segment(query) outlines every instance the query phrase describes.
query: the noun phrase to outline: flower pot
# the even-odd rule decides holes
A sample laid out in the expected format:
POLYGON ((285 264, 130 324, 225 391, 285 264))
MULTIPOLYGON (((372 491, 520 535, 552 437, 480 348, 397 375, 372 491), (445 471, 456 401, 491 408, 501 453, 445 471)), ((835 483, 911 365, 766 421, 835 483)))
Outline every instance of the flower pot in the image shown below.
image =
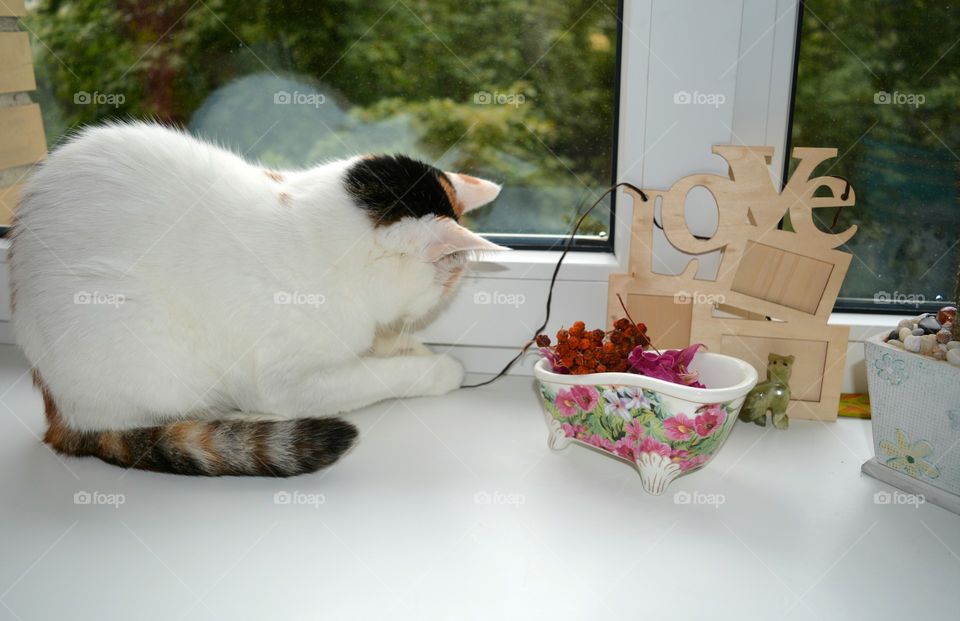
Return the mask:
POLYGON ((698 353, 689 368, 699 372, 701 380, 708 388, 695 388, 630 373, 604 373, 581 375, 558 374, 550 371, 548 360, 540 360, 535 367, 535 376, 539 380, 549 434, 548 445, 553 449, 562 449, 573 443, 588 445, 631 463, 638 469, 644 489, 651 494, 661 495, 674 479, 706 465, 728 437, 747 394, 757 383, 757 374, 753 367, 742 360, 716 353, 698 353))
POLYGON ((863 472, 908 492, 923 495, 926 500, 960 514, 960 369, 946 362, 906 351, 885 343, 885 333, 868 339, 865 344, 867 372, 875 456, 862 466, 863 472))

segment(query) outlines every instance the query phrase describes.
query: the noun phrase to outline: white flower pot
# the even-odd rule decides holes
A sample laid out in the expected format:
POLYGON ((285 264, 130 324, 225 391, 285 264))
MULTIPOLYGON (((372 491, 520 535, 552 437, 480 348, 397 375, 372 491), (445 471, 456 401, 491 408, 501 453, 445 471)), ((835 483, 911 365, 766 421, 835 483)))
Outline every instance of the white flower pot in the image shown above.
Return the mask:
POLYGON ((862 465, 863 472, 911 493, 924 495, 923 499, 960 514, 960 369, 946 362, 909 352, 884 342, 887 333, 870 338, 865 344, 875 457, 862 465))

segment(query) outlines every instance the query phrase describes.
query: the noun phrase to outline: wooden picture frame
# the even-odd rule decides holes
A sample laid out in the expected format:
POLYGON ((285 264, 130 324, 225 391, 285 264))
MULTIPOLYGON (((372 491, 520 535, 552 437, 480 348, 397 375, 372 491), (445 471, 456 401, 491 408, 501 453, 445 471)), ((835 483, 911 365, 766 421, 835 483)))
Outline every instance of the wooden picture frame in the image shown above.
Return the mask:
POLYGON ((810 177, 818 164, 836 156, 836 149, 795 147, 793 155, 800 163, 781 193, 774 184, 769 171, 773 148, 723 145, 712 149, 729 163, 728 175, 696 174, 679 179, 669 190, 644 190, 649 199, 645 204, 634 190, 625 190, 635 202, 629 273, 611 275, 609 280, 608 325, 622 314, 618 294, 634 318, 647 324, 649 334, 658 348, 677 348, 702 341, 710 350, 739 357, 753 364, 762 378, 766 376, 767 354, 794 355, 793 398, 787 413, 795 418, 836 420, 849 329, 826 325, 851 260, 851 254, 835 249, 853 237, 856 225, 840 233, 824 232, 814 221, 814 209, 855 205, 855 193, 846 181, 832 176, 810 177), (716 232, 707 239, 694 236, 687 226, 684 210, 687 195, 695 186, 707 189, 721 212, 716 232), (669 245, 691 257, 681 274, 674 275, 654 273, 653 239, 654 229, 661 227, 669 245), (701 255, 721 252, 720 267, 714 280, 696 279, 701 255), (833 196, 815 196, 820 187, 828 187, 833 196), (787 217, 793 231, 780 227, 787 217))
MULTIPOLYGON (((21 94, 37 88, 28 33, 14 29, 0 32, 0 94, 3 100, 0 104, 0 230, 0 234, 5 234, 14 219, 14 211, 21 195, 26 178, 34 164, 46 158, 47 154, 46 140, 40 108, 21 94)), ((23 0, 7 0, 0 4, 0 18, 14 23, 14 18, 26 16, 26 7, 23 0)))

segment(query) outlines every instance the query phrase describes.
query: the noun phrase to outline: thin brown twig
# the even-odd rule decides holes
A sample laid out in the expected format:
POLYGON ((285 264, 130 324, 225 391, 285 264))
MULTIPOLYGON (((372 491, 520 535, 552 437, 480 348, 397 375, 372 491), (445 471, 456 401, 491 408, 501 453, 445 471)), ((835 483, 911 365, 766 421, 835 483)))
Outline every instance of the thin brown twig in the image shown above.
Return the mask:
POLYGON ((662 355, 661 353, 652 342, 652 339, 646 334, 646 330, 641 330, 636 322, 632 318, 620 294, 618 292, 617 298, 624 312, 626 317, 637 330, 641 336, 646 345, 650 346, 658 355, 662 355))

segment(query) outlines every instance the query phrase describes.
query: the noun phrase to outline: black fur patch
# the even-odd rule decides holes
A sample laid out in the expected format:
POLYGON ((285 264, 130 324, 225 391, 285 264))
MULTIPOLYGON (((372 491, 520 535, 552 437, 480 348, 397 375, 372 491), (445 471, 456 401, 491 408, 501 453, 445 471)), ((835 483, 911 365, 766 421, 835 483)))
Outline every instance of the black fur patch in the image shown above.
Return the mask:
POLYGON ((344 181, 345 187, 358 206, 368 211, 376 226, 382 226, 394 223, 405 217, 419 218, 426 215, 459 219, 440 181, 445 176, 443 171, 425 163, 402 155, 379 155, 359 160, 348 170, 344 181))

